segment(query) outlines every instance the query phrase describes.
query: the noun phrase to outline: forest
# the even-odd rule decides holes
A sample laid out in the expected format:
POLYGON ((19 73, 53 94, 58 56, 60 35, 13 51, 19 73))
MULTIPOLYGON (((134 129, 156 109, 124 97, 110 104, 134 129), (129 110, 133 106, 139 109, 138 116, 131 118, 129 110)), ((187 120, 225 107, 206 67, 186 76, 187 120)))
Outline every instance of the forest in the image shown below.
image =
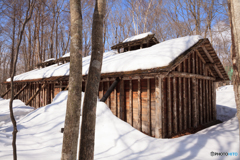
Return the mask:
MULTIPOLYGON (((154 33, 159 42, 188 35, 200 35, 209 39, 227 71, 229 72, 231 64, 231 38, 228 13, 227 0, 171 0, 167 1, 157 0, 107 0, 106 13, 104 20, 104 29, 103 38, 105 51, 109 51, 112 46, 131 36, 150 31, 154 33)), ((58 58, 70 51, 70 9, 69 0, 38 0, 33 11, 32 17, 25 27, 18 57, 16 75, 34 69, 40 63, 51 58, 58 58)), ((10 75, 11 56, 14 56, 23 21, 27 7, 27 1, 23 0, 1 0, 0 5, 0 83, 4 82, 10 75)), ((83 27, 82 33, 83 41, 83 56, 87 56, 91 54, 91 36, 94 5, 95 0, 81 0, 82 11, 83 27)), ((5 91, 0 84, 0 94, 5 91)))

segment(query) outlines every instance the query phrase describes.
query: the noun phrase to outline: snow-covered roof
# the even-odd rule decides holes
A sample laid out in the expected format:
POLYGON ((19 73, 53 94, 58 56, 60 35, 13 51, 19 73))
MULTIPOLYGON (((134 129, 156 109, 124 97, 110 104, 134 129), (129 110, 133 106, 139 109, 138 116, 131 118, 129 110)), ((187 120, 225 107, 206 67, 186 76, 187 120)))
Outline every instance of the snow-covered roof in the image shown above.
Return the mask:
POLYGON ((66 53, 62 56, 62 58, 66 57, 70 57, 70 52, 66 53))
MULTIPOLYGON (((198 35, 188 36, 174 39, 165 41, 155 45, 151 47, 138 50, 130 51, 119 54, 115 51, 110 51, 103 54, 103 58, 102 69, 101 73, 110 73, 131 71, 138 70, 150 69, 160 67, 168 66, 170 62, 171 62, 181 54, 198 42, 202 37, 198 35)), ((67 64, 59 65, 55 64, 41 69, 37 69, 15 76, 14 79, 15 81, 36 79, 47 78, 58 76, 69 76, 69 63, 65 63, 67 64)), ((88 73, 91 56, 87 56, 82 59, 82 71, 83 75, 87 75, 88 73)), ((10 82, 10 79, 6 80, 10 82)))
POLYGON ((46 60, 43 62, 48 62, 53 60, 57 60, 55 58, 51 58, 46 60))
POLYGON ((145 38, 146 37, 150 35, 154 35, 153 34, 152 32, 146 32, 148 33, 144 33, 133 36, 128 38, 123 41, 123 43, 132 41, 145 38))

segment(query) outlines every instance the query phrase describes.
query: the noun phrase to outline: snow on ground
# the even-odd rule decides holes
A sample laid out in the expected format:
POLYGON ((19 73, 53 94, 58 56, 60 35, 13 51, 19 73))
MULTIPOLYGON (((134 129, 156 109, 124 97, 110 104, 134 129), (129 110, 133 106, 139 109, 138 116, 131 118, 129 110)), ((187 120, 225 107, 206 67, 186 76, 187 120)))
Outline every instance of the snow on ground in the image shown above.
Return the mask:
MULTIPOLYGON (((20 119, 22 117, 28 113, 34 110, 34 108, 32 107, 27 106, 21 101, 17 99, 13 101, 13 110, 16 120, 20 119)), ((7 99, 9 100, 4 100, 4 99, 0 97, 0 127, 5 124, 11 121, 9 115, 9 101, 11 100, 7 99)))
MULTIPOLYGON (((96 130, 95 145, 95 160, 116 160, 120 159, 143 160, 147 159, 156 160, 161 159, 165 160, 194 159, 239 159, 239 156, 214 156, 210 156, 210 152, 228 152, 230 153, 239 151, 239 140, 238 121, 236 117, 233 118, 221 124, 210 127, 195 134, 185 136, 173 139, 156 139, 148 136, 140 132, 121 120, 114 116, 108 107, 102 102, 97 102, 97 109, 96 130)), ((19 131, 17 135, 18 159, 31 160, 33 159, 40 160, 44 159, 49 160, 59 160, 61 155, 62 138, 63 134, 59 131, 64 125, 67 98, 68 92, 64 91, 59 93, 51 104, 33 111, 22 118, 18 120, 18 129, 19 131)), ((12 127, 10 123, 0 126, 0 159, 8 160, 12 159, 11 136, 12 127)), ((225 98, 224 94, 218 94, 217 102, 225 98)), ((228 107, 227 101, 224 105, 228 107)))
MULTIPOLYGON (((202 37, 198 35, 189 36, 168 40, 155 45, 150 47, 132 51, 125 52, 117 55, 117 51, 110 51, 103 54, 103 60, 101 73, 105 73, 122 72, 138 70, 148 69, 167 66, 171 62, 181 54, 192 46, 199 41, 202 37)), ((47 78, 55 76, 62 76, 69 75, 69 63, 65 63, 67 64, 59 65, 55 64, 41 69, 36 69, 19 75, 14 77, 14 80, 25 80, 34 79, 47 78)), ((82 74, 87 76, 89 67, 91 56, 87 56, 82 59, 82 74)), ((98 61, 93 64, 98 65, 98 61)), ((6 80, 10 82, 10 79, 6 80)))
POLYGON ((233 92, 233 87, 232 85, 229 85, 225 86, 219 87, 216 93, 217 94, 216 98, 217 106, 217 119, 222 121, 226 121, 234 117, 237 112, 235 101, 234 90, 233 92))

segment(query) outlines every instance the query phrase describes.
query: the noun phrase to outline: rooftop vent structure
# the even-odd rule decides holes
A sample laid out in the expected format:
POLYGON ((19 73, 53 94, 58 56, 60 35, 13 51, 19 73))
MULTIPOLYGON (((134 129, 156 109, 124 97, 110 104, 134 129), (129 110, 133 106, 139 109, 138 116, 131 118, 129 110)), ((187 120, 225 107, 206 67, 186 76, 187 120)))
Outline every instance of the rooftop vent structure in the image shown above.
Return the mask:
POLYGON ((112 51, 114 49, 118 50, 118 53, 130 51, 145 48, 150 47, 160 42, 155 38, 155 34, 151 33, 153 32, 148 32, 146 33, 145 33, 133 36, 126 39, 124 41, 117 44, 111 47, 112 51))
POLYGON ((52 58, 48 59, 41 63, 37 64, 37 68, 44 68, 54 64, 58 64, 59 65, 70 62, 70 53, 71 52, 67 53, 58 59, 52 58))
POLYGON ((54 58, 50 58, 52 59, 48 59, 41 63, 37 64, 37 68, 44 68, 51 65, 55 64, 56 62, 55 63, 56 59, 54 58))

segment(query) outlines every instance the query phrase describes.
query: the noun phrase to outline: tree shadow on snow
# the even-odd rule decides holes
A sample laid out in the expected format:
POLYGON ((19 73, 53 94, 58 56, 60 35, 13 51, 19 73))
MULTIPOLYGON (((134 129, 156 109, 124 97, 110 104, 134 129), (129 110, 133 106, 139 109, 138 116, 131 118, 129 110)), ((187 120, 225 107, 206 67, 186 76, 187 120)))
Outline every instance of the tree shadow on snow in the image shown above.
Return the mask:
MULTIPOLYGON (((106 159, 127 159, 131 160, 150 159, 154 158, 155 159, 167 160, 176 159, 199 159, 204 158, 200 156, 204 153, 209 155, 209 158, 213 158, 210 156, 210 152, 215 151, 210 149, 209 148, 209 152, 207 149, 203 150, 206 147, 212 147, 208 145, 213 142, 214 146, 214 149, 224 152, 233 152, 230 150, 226 150, 226 148, 231 148, 232 141, 220 141, 223 136, 232 137, 236 136, 235 132, 238 131, 238 125, 234 127, 227 128, 223 123, 218 125, 207 128, 199 133, 194 134, 174 139, 158 139, 147 136, 139 139, 136 135, 136 140, 130 143, 123 137, 127 136, 134 137, 133 133, 132 133, 135 129, 130 130, 124 134, 119 132, 119 136, 115 139, 113 147, 110 147, 104 151, 95 154, 95 160, 106 159), (136 146, 142 147, 142 145, 146 147, 136 152, 136 146), (117 144, 121 141, 121 145, 117 144), (116 150, 120 150, 117 152, 116 154, 116 150)), ((115 127, 116 131, 118 129, 115 127)))

